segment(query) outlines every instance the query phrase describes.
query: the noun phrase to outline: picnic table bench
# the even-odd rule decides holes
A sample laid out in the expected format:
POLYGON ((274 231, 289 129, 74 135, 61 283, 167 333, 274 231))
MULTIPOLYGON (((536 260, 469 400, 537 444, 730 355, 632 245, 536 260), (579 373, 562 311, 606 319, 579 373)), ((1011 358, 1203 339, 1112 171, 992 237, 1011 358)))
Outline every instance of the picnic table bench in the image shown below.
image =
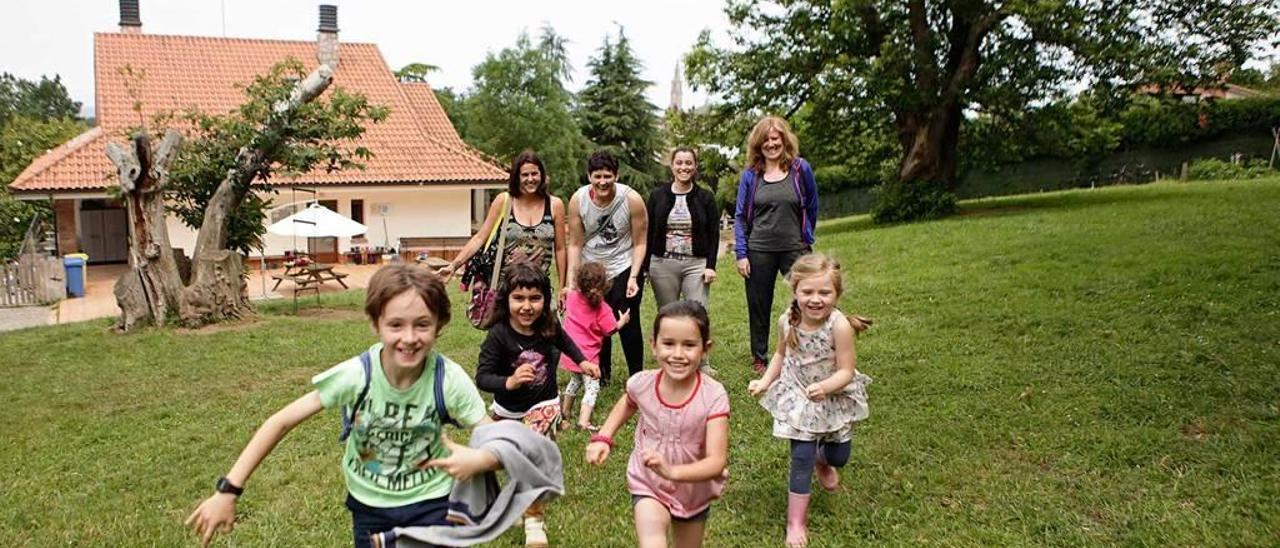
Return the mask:
POLYGON ((334 271, 332 266, 315 263, 305 265, 287 265, 284 273, 270 276, 277 281, 271 290, 275 291, 284 280, 294 282, 295 292, 308 289, 318 291, 318 286, 328 281, 337 281, 344 289, 349 288, 343 280, 348 274, 334 271))

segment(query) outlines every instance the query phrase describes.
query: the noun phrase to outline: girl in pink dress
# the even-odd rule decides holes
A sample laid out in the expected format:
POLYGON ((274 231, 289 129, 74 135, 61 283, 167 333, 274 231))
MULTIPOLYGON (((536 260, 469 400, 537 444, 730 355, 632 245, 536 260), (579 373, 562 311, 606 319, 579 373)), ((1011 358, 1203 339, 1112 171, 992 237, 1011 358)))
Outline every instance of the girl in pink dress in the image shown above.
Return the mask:
POLYGON ((601 466, 614 446, 613 436, 636 412, 640 414, 627 472, 628 488, 631 493, 638 544, 643 548, 665 546, 669 528, 677 547, 701 546, 711 502, 723 493, 728 449, 729 399, 724 387, 698 369, 711 345, 709 321, 705 308, 698 302, 685 300, 671 303, 659 309, 653 328, 652 350, 659 369, 639 372, 628 379, 625 396, 614 407, 600 432, 592 437, 586 449, 586 462, 601 466))
MULTIPOLYGON (((598 262, 587 262, 578 268, 575 275, 575 288, 565 293, 563 328, 589 362, 597 363, 603 340, 626 324, 630 318, 630 310, 622 311, 617 317, 604 297, 610 286, 604 265, 598 262)), ((574 398, 581 389, 584 393, 576 424, 579 429, 595 432, 596 428, 590 421, 600 388, 599 380, 583 373, 582 369, 566 355, 562 355, 560 366, 571 373, 571 378, 563 393, 562 408, 566 418, 571 413, 574 398)), ((567 420, 561 423, 563 427, 568 424, 567 420)))

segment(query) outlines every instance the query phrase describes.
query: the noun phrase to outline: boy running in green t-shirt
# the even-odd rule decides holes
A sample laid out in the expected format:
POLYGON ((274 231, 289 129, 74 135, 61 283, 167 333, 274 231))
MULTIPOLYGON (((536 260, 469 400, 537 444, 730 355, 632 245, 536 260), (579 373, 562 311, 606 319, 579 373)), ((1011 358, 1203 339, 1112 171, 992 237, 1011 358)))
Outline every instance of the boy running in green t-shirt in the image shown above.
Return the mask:
POLYGON ((354 407, 342 465, 348 495, 346 505, 352 513, 355 547, 368 546, 370 534, 398 527, 445 524, 452 481, 501 467, 493 452, 453 444, 443 437, 443 424, 434 396, 443 393, 445 415, 467 429, 488 420, 483 401, 465 369, 432 351, 437 336, 450 319, 450 305, 442 280, 418 266, 390 265, 374 273, 367 290, 365 309, 381 341, 370 347, 366 357, 354 357, 312 378, 315 389, 274 414, 258 429, 229 472, 217 481, 215 494, 202 502, 187 520, 206 546, 217 532, 229 533, 234 525, 236 501, 253 471, 291 429, 324 409, 354 407), (443 378, 442 390, 436 391, 435 378, 443 378), (436 377, 436 367, 444 367, 443 377, 436 377), (361 362, 368 360, 368 373, 361 362))

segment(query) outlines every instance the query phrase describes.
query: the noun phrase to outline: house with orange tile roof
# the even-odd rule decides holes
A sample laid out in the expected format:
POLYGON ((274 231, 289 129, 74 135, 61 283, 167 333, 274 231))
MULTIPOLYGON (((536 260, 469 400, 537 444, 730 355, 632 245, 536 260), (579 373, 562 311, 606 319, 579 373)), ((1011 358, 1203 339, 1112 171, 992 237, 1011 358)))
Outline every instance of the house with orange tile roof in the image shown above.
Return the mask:
POLYGON ((1198 86, 1189 89, 1183 86, 1174 85, 1147 84, 1137 87, 1140 92, 1149 95, 1168 95, 1186 102, 1193 103, 1202 101, 1243 99, 1261 96, 1263 92, 1239 85, 1224 82, 1217 86, 1198 86))
MULTIPOLYGON (((390 107, 386 120, 368 125, 360 143, 374 153, 364 168, 328 173, 321 169, 291 178, 275 177, 268 183, 279 192, 272 197, 274 205, 314 200, 369 227, 360 244, 402 249, 409 247, 446 253, 461 247, 485 212, 487 190, 506 188, 506 170, 462 142, 428 84, 399 82, 375 43, 339 43, 336 6, 320 6, 321 19, 316 42, 143 34, 137 0, 121 0, 120 31, 94 34, 96 127, 37 158, 10 184, 9 191, 19 199, 50 199, 55 210, 58 253, 87 252, 91 262, 124 261, 127 257, 127 215, 108 189, 118 184, 114 168, 104 152, 108 141, 127 142, 126 131, 158 113, 195 108, 210 113, 229 112, 245 101, 242 87, 290 56, 302 62, 309 72, 323 62, 335 69, 333 86, 364 94, 373 104, 390 107)), ((296 239, 268 234, 264 236, 266 256, 282 255, 286 250, 310 251, 324 261, 336 261, 353 246, 347 238, 296 239)), ((171 215, 167 224, 172 245, 190 254, 197 234, 171 215)), ((295 208, 287 205, 273 211, 269 222, 289 215, 295 208)))

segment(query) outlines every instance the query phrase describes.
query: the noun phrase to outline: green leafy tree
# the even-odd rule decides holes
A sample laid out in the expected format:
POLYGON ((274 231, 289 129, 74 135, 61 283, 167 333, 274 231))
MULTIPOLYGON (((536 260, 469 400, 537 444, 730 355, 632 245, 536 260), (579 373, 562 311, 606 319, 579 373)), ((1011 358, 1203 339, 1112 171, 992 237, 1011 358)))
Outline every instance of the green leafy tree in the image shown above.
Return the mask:
POLYGON ((468 135, 467 122, 465 114, 465 106, 466 96, 462 93, 456 91, 449 87, 433 88, 437 101, 438 101, 455 129, 465 141, 468 135))
MULTIPOLYGON (((724 115, 717 105, 709 105, 694 110, 684 111, 669 110, 664 113, 661 135, 667 151, 682 146, 692 147, 698 152, 698 172, 696 181, 712 190, 717 198, 717 204, 720 210, 731 210, 735 200, 742 153, 741 143, 737 142, 753 121, 744 117, 730 118, 724 115)), ((669 171, 664 175, 669 179, 669 171)))
POLYGON ((645 91, 652 83, 641 78, 642 63, 634 54, 623 29, 619 28, 616 41, 607 36, 597 55, 588 61, 592 75, 579 93, 577 113, 584 136, 596 146, 608 150, 620 159, 620 179, 645 192, 663 175, 661 166, 656 159, 659 143, 657 108, 646 100, 645 91))
POLYGON ((333 88, 333 69, 325 64, 307 74, 298 60, 289 57, 245 87, 246 101, 229 114, 211 115, 195 111, 156 115, 155 128, 170 126, 177 119, 190 137, 184 147, 182 134, 171 126, 156 147, 143 127, 130 132, 129 145, 109 142, 105 152, 117 169, 118 188, 130 217, 129 271, 122 274, 113 289, 121 310, 119 326, 125 332, 141 325, 165 325, 174 315, 188 327, 240 317, 253 309, 245 296, 244 277, 227 273, 243 273, 241 254, 259 246, 269 198, 261 195, 276 175, 302 174, 317 169, 332 171, 359 167, 373 152, 352 142, 364 134, 364 124, 385 119, 388 109, 370 104, 364 96, 333 88), (183 276, 166 234, 166 210, 177 214, 185 224, 198 229, 188 276, 183 276))
POLYGON ((43 77, 37 82, 20 79, 6 73, 0 76, 0 259, 13 258, 18 252, 27 227, 36 214, 51 219, 52 213, 47 201, 19 201, 3 190, 33 161, 42 154, 88 129, 88 125, 78 118, 80 103, 72 100, 57 75, 52 79, 43 77))
POLYGON ((509 159, 528 147, 534 149, 546 164, 552 192, 565 197, 578 187, 582 177, 582 158, 587 146, 571 113, 573 96, 564 86, 571 72, 565 49, 565 41, 549 27, 544 27, 536 44, 525 32, 518 37, 514 46, 487 55, 485 60, 473 69, 474 84, 464 102, 465 122, 464 138, 473 146, 498 158, 509 159))
POLYGON ((815 166, 815 176, 822 192, 834 192, 849 189, 875 186, 895 177, 896 160, 900 150, 891 126, 885 118, 871 117, 844 120, 833 124, 831 118, 824 113, 815 111, 816 105, 806 104, 792 116, 794 129, 804 149, 804 156, 815 166))
POLYGON ((1228 82, 1261 91, 1273 92, 1280 92, 1280 62, 1272 62, 1267 69, 1249 68, 1242 68, 1232 72, 1228 82))
POLYGON ((419 62, 415 62, 406 65, 395 72, 397 79, 402 82, 422 83, 426 83, 429 74, 440 70, 438 66, 419 62))
MULTIPOLYGON (((374 153, 365 147, 351 145, 364 133, 366 125, 384 120, 389 109, 371 104, 363 95, 336 87, 328 94, 300 106, 287 122, 276 121, 273 106, 287 100, 296 83, 307 76, 303 64, 291 58, 274 66, 267 74, 258 76, 245 90, 246 101, 233 112, 226 114, 209 114, 198 111, 171 114, 190 124, 193 129, 172 167, 168 186, 169 208, 189 227, 200 231, 210 201, 229 170, 239 169, 238 156, 242 148, 261 150, 268 160, 255 164, 257 181, 271 181, 278 175, 302 174, 318 168, 333 171, 364 167, 359 163, 374 153)), ((269 187, 255 187, 262 192, 250 192, 249 177, 240 179, 235 186, 236 206, 230 213, 226 231, 225 248, 248 254, 260 247, 267 213, 271 200, 269 187)), ((156 123, 156 128, 168 125, 162 116, 156 123)))
MULTIPOLYGON (((962 165, 973 168, 989 168, 1039 157, 1053 157, 1073 160, 1081 168, 1094 166, 1106 156, 1120 147, 1125 128, 1115 113, 1109 114, 1093 93, 1083 93, 1075 97, 1054 101, 1038 107, 1000 117, 983 115, 975 116, 965 127, 961 137, 962 165)), ((1157 100, 1151 98, 1140 97, 1131 101, 1128 109, 1157 100)))
POLYGON ((18 78, 9 73, 0 74, 0 125, 6 123, 13 116, 23 116, 43 120, 78 118, 81 104, 71 99, 59 76, 55 75, 52 80, 43 75, 38 83, 18 78))
POLYGON ((895 180, 886 185, 907 185, 909 189, 884 188, 882 206, 911 212, 911 216, 885 215, 884 220, 947 214, 955 205, 950 193, 957 179, 961 133, 969 112, 994 117, 1013 116, 1033 105, 1065 96, 1073 83, 1087 82, 1108 101, 1122 101, 1133 86, 1149 83, 1193 85, 1216 82, 1222 66, 1239 67, 1258 45, 1273 39, 1280 27, 1277 4, 1271 0, 1116 0, 1104 3, 1087 0, 984 0, 944 1, 854 0, 839 2, 816 0, 730 0, 726 11, 733 26, 731 47, 716 46, 705 31, 686 60, 691 83, 724 97, 728 105, 745 112, 775 112, 790 117, 809 105, 806 123, 825 132, 870 119, 890 123, 900 156, 895 180))

